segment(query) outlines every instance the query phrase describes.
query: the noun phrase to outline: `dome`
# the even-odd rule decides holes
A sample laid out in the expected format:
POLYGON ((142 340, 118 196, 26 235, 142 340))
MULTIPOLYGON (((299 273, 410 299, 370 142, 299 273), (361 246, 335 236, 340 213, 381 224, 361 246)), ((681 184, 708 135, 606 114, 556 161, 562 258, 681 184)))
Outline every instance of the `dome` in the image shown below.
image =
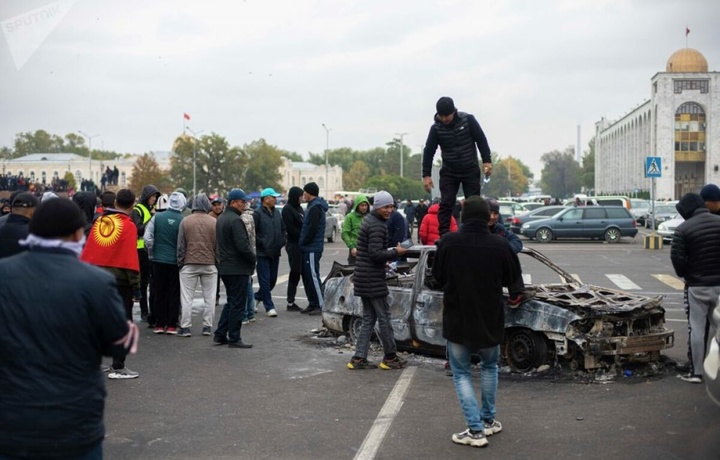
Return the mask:
POLYGON ((697 50, 690 48, 684 48, 673 53, 667 62, 666 69, 667 72, 681 73, 684 72, 708 72, 708 64, 706 58, 697 50))

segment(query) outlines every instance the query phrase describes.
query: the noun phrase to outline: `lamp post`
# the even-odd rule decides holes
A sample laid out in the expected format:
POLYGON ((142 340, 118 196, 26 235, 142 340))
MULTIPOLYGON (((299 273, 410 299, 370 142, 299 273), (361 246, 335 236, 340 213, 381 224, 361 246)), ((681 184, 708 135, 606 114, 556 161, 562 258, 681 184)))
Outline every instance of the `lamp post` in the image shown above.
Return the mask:
POLYGON ((329 189, 328 178, 329 160, 328 155, 329 157, 329 137, 331 129, 330 129, 323 123, 322 125, 326 132, 326 138, 325 161, 326 159, 325 166, 325 199, 329 199, 328 191, 329 189))
POLYGON ((87 137, 88 141, 89 149, 89 179, 93 181, 92 174, 92 140, 94 137, 98 137, 100 134, 93 135, 89 135, 81 130, 78 130, 78 133, 82 134, 83 136, 87 137))
POLYGON ((400 137, 400 177, 404 177, 403 176, 404 150, 404 143, 403 141, 404 135, 409 134, 406 132, 402 132, 404 133, 395 133, 396 135, 400 137))
POLYGON ((194 139, 193 144, 193 197, 197 195, 196 186, 196 146, 198 139, 197 135, 203 133, 203 130, 197 131, 198 132, 193 131, 190 127, 185 128, 192 133, 194 139))

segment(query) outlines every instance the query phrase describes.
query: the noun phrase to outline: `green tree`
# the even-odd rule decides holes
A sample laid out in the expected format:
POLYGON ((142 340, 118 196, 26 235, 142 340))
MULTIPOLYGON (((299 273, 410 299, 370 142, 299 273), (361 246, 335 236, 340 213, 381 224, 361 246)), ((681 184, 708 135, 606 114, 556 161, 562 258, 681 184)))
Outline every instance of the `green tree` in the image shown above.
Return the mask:
POLYGON ((72 172, 68 171, 63 175, 63 180, 67 181, 68 187, 68 189, 77 189, 77 184, 75 180, 75 177, 72 172))
POLYGON ((556 150, 546 153, 541 156, 541 161, 544 165, 541 174, 540 185, 544 193, 561 198, 569 197, 579 190, 580 184, 580 167, 578 163, 574 158, 574 148, 570 146, 563 152, 556 150))
POLYGON ((139 197, 144 186, 151 184, 156 186, 162 193, 169 193, 173 188, 172 183, 168 180, 168 176, 167 172, 161 170, 155 158, 150 153, 146 153, 137 159, 132 168, 131 176, 128 182, 128 187, 139 197))
POLYGON ((305 161, 301 155, 295 152, 284 152, 282 155, 290 160, 294 162, 301 162, 305 161))
POLYGON ((64 151, 64 141, 62 137, 50 134, 44 130, 37 130, 33 133, 31 132, 17 133, 14 143, 15 156, 17 157, 35 153, 58 153, 64 151))
POLYGON ((246 192, 271 187, 277 190, 281 190, 281 183, 282 177, 279 171, 282 162, 282 158, 283 151, 273 145, 268 144, 263 138, 243 146, 243 150, 248 158, 248 167, 245 176, 245 180, 246 192))
POLYGON ((363 185, 367 179, 369 174, 369 169, 365 162, 359 161, 355 161, 350 169, 343 174, 343 182, 345 190, 352 191, 356 191, 363 187, 363 185))
POLYGON ((482 193, 486 196, 493 196, 497 197, 504 196, 518 196, 528 191, 529 179, 525 172, 529 172, 529 168, 518 159, 509 156, 503 159, 499 159, 498 153, 493 152, 492 157, 493 169, 490 181, 482 185, 482 193))
POLYGON ((384 190, 390 193, 395 200, 403 200, 408 198, 415 199, 423 198, 429 200, 429 196, 425 191, 421 181, 395 175, 378 175, 368 178, 362 188, 367 188, 379 190, 384 190))
POLYGON ((588 142, 588 150, 585 151, 582 159, 581 176, 581 181, 580 185, 584 187, 587 190, 594 190, 595 186, 595 136, 588 142))

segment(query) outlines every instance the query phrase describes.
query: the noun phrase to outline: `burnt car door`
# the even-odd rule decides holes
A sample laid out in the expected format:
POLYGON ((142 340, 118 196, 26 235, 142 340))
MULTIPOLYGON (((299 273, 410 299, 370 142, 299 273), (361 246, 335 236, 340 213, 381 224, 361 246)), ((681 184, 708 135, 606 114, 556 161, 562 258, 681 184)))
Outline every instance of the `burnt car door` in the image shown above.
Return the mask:
POLYGON ((415 285, 413 291, 414 306, 410 323, 415 341, 413 345, 417 348, 426 348, 445 347, 446 341, 443 337, 442 325, 443 305, 443 295, 442 286, 432 278, 432 264, 435 254, 434 247, 430 250, 423 251, 417 264, 415 285))

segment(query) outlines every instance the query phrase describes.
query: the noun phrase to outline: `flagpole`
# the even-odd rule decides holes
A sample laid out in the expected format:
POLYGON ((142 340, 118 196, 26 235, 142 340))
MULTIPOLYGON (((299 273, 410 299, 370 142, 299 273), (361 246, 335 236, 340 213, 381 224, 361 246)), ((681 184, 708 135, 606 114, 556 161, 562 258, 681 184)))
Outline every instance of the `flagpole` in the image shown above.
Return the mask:
POLYGON ((184 113, 183 115, 183 135, 185 135, 186 131, 186 118, 184 113))

